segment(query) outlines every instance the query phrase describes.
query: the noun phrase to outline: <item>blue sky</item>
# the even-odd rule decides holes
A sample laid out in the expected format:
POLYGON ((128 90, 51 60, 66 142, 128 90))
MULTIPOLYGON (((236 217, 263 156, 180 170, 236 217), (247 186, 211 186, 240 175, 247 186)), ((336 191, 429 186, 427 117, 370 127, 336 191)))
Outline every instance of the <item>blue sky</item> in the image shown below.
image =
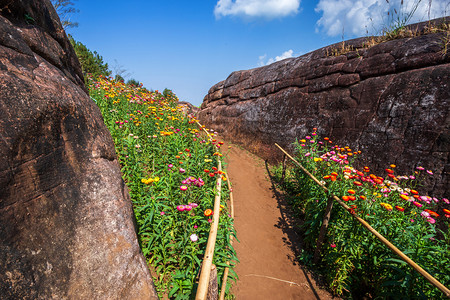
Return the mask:
POLYGON ((296 57, 330 44, 342 41, 342 36, 347 39, 379 32, 383 26, 389 24, 387 13, 395 8, 398 16, 405 16, 418 2, 418 7, 411 21, 425 20, 450 14, 450 0, 434 0, 429 10, 429 1, 405 0, 402 7, 399 0, 390 0, 389 4, 384 0, 319 0, 313 1, 301 0, 199 0, 195 1, 113 0, 74 0, 75 7, 79 12, 70 16, 71 20, 79 23, 79 27, 67 30, 75 39, 85 44, 90 50, 98 52, 109 65, 113 73, 119 66, 131 73, 126 79, 133 78, 143 83, 146 88, 155 90, 172 89, 182 101, 187 101, 199 107, 211 86, 227 77, 233 71, 255 68, 288 57, 296 57))

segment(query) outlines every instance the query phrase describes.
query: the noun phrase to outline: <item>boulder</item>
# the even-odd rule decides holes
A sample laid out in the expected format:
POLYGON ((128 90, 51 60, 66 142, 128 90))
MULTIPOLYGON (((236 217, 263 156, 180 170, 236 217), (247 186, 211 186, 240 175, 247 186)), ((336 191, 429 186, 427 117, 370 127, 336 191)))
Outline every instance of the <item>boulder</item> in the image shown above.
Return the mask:
POLYGON ((1 299, 157 299, 151 276, 138 244, 132 207, 127 188, 122 179, 112 140, 98 108, 88 95, 84 84, 80 65, 55 12, 49 0, 2 0, 0 4, 0 286, 1 299))
MULTIPOLYGON (((418 165, 434 171, 434 176, 428 178, 423 189, 430 194, 449 197, 449 180, 450 166, 449 162, 450 118, 449 114, 450 100, 450 57, 448 49, 448 22, 446 32, 432 31, 429 22, 411 25, 414 36, 402 38, 371 45, 371 38, 360 38, 328 46, 296 58, 290 58, 259 68, 234 72, 225 80, 213 86, 205 97, 199 113, 200 122, 208 126, 212 126, 225 137, 266 158, 280 158, 281 152, 273 146, 275 142, 293 151, 291 143, 311 133, 313 128, 317 128, 320 135, 329 137, 336 143, 363 152, 363 163, 368 165, 379 174, 383 174, 385 167, 393 163, 398 166, 397 172, 410 174, 418 165)), ((445 28, 445 19, 433 20, 434 27, 445 28)))

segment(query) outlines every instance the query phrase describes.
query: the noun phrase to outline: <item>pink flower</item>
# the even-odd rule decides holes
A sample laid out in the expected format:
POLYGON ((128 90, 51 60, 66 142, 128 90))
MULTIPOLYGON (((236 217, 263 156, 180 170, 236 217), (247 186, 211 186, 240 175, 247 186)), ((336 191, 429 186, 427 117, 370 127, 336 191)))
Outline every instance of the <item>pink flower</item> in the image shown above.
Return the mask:
POLYGON ((306 136, 306 139, 311 139, 311 137, 310 136, 306 136))
POLYGON ((185 205, 185 210, 188 211, 192 210, 192 206, 190 205, 185 205))
POLYGON ((431 218, 433 217, 428 217, 427 220, 429 223, 434 224, 436 222, 435 219, 431 218))
POLYGON ((185 169, 181 168, 179 170, 180 173, 184 173, 187 171, 185 169))
POLYGON ((416 168, 416 169, 421 171, 425 170, 423 167, 419 166, 417 167, 416 168))
POLYGON ((308 152, 308 153, 305 154, 305 157, 307 157, 311 155, 312 154, 308 152))
POLYGON ((196 234, 192 234, 190 237, 190 239, 193 243, 194 242, 198 241, 198 236, 196 234))
POLYGON ((433 175, 433 172, 430 170, 426 170, 427 173, 431 175, 433 175))
POLYGON ((190 203, 190 205, 193 209, 194 208, 198 207, 198 204, 196 203, 190 203))
POLYGON ((175 208, 179 211, 184 211, 185 209, 185 205, 179 205, 175 208))
POLYGON ((196 225, 194 225, 194 229, 197 229, 199 227, 196 225))
POLYGON ((165 215, 165 213, 166 212, 162 211, 160 213, 161 217, 163 215, 165 215))
POLYGON ((426 213, 426 211, 422 211, 421 214, 421 216, 426 218, 431 216, 430 215, 427 211, 426 213))
POLYGON ((211 223, 212 223, 213 220, 212 219, 208 219, 208 222, 211 223))
POLYGON ((419 208, 422 207, 422 204, 419 203, 415 201, 412 203, 417 207, 419 208))
POLYGON ((185 191, 187 190, 187 186, 183 185, 181 187, 180 185, 180 190, 185 191))
POLYGON ((450 202, 447 198, 443 198, 442 201, 443 201, 447 204, 450 204, 450 202))
POLYGON ((333 243, 329 245, 331 246, 329 247, 335 248, 336 246, 337 245, 333 243))

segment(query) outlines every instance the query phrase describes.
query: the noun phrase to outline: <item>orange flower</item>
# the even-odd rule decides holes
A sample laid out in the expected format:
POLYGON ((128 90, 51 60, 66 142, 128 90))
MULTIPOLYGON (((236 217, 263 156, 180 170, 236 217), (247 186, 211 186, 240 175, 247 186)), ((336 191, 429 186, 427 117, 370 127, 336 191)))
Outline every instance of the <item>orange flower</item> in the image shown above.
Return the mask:
POLYGON ((409 200, 409 197, 407 195, 403 194, 401 194, 400 197, 405 200, 409 200))
POLYGON ((416 195, 419 193, 415 190, 411 190, 411 192, 412 194, 416 195))
POLYGON ((438 216, 440 215, 435 212, 428 209, 423 210, 427 212, 432 216, 437 218, 438 217, 440 217, 438 216))
POLYGON ((355 191, 351 189, 347 191, 349 192, 347 193, 351 194, 355 194, 355 191))
POLYGON ((359 196, 361 198, 359 199, 366 200, 366 196, 363 195, 359 196))
POLYGON ((358 186, 361 186, 362 184, 362 183, 358 181, 354 181, 353 183, 358 186))
POLYGON ((342 199, 345 201, 349 201, 349 196, 342 196, 342 199))
POLYGON ((207 209, 204 211, 204 215, 207 216, 207 217, 212 215, 213 213, 213 211, 211 209, 207 209))
POLYGON ((348 196, 349 200, 354 201, 356 200, 356 197, 354 196, 348 196))

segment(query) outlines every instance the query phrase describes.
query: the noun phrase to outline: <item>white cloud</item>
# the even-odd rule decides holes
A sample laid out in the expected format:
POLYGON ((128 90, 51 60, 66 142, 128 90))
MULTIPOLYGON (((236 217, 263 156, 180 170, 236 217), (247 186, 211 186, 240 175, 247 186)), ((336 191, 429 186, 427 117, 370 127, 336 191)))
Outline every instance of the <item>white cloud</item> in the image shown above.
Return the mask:
POLYGON ((259 56, 259 60, 258 65, 259 67, 271 64, 273 63, 284 59, 293 57, 293 50, 291 49, 284 52, 279 56, 277 56, 274 58, 270 58, 267 60, 266 61, 267 56, 266 54, 259 56))
POLYGON ((214 11, 216 18, 223 16, 231 16, 236 15, 236 16, 259 17, 265 17, 269 18, 284 17, 289 15, 298 13, 300 2, 300 0, 230 0, 219 0, 216 5, 214 11))
POLYGON ((335 36, 344 34, 346 38, 350 36, 362 36, 368 34, 379 34, 383 29, 387 28, 394 23, 399 20, 403 21, 416 5, 417 8, 408 23, 413 23, 444 16, 449 14, 450 10, 450 2, 447 0, 434 0, 430 1, 422 0, 411 0, 407 1, 397 0, 390 0, 388 4, 386 0, 320 0, 315 10, 323 15, 317 23, 318 27, 330 36, 335 36))

